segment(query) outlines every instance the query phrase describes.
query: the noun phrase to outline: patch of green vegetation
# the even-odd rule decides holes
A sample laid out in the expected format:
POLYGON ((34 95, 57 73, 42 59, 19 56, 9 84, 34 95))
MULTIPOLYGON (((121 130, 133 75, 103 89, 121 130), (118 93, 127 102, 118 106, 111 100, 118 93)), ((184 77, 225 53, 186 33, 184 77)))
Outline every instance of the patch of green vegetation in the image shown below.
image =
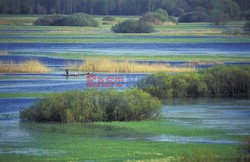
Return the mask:
MULTIPOLYGON (((177 161, 186 161, 192 158, 197 160, 203 158, 208 158, 213 161, 232 161, 238 154, 236 145, 210 144, 194 144, 186 143, 186 144, 167 142, 156 142, 142 139, 140 140, 127 139, 124 137, 137 137, 143 137, 143 133, 136 133, 139 132, 146 132, 147 136, 149 131, 151 132, 157 130, 157 133, 172 133, 166 131, 169 129, 180 129, 179 134, 182 130, 183 134, 190 131, 189 128, 179 127, 172 128, 164 121, 145 121, 143 122, 127 122, 97 123, 75 124, 48 124, 26 123, 21 123, 20 128, 24 131, 28 131, 32 140, 29 142, 14 144, 10 146, 4 145, 0 145, 1 150, 8 150, 23 151, 22 153, 8 154, 1 154, 0 161, 9 160, 29 161, 36 160, 65 160, 74 161, 92 160, 97 161, 124 161, 129 160, 133 161, 140 160, 177 161), (25 152, 26 149, 31 149, 34 153, 25 152)), ((196 132, 200 131, 198 128, 196 132)), ((189 135, 196 135, 193 133, 189 135)))
POLYGON ((216 67, 209 68, 205 70, 200 70, 197 74, 196 72, 192 73, 171 74, 171 75, 164 73, 160 73, 151 75, 140 81, 137 86, 146 92, 150 93, 153 96, 160 98, 176 97, 191 96, 205 96, 228 97, 249 97, 250 93, 249 89, 250 85, 250 66, 214 66, 216 67))
POLYGON ((41 98, 48 97, 54 95, 54 93, 46 93, 38 92, 40 93, 30 92, 31 93, 25 92, 27 93, 2 93, 0 94, 0 98, 41 98))
MULTIPOLYGON (((161 111, 161 104, 159 100, 146 93, 139 89, 133 88, 120 92, 113 90, 96 90, 92 89, 84 91, 71 91, 65 92, 61 94, 56 94, 49 96, 49 97, 39 101, 38 103, 32 106, 28 109, 24 110, 20 113, 20 116, 23 121, 46 122, 61 122, 65 123, 80 122, 107 121, 138 121, 159 118, 161 111)), ((104 87, 105 85, 100 83, 95 85, 87 85, 87 87, 104 87)), ((107 83, 106 87, 112 87, 112 83, 107 83)))

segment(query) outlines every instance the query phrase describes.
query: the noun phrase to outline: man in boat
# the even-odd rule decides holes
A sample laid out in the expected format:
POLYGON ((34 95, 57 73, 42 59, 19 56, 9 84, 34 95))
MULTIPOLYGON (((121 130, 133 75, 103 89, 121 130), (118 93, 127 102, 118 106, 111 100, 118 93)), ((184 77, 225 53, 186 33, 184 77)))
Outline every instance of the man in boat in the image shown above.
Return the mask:
POLYGON ((66 75, 69 75, 69 70, 67 69, 65 69, 66 73, 66 75))

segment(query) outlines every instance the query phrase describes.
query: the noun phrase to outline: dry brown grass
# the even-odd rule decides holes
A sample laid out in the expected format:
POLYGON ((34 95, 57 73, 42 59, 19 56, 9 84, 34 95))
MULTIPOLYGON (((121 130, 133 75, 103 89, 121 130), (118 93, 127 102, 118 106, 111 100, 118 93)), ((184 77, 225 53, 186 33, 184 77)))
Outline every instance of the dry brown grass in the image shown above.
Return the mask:
POLYGON ((3 73, 43 73, 51 71, 51 69, 47 67, 38 61, 36 60, 32 60, 30 61, 26 61, 22 63, 16 63, 12 61, 8 62, 1 62, 0 60, 0 72, 3 73))
POLYGON ((1 50, 0 53, 0 55, 7 55, 8 53, 8 51, 6 50, 1 50))
POLYGON ((145 73, 164 72, 190 72, 195 71, 195 68, 179 67, 170 67, 169 65, 163 64, 156 64, 152 65, 135 63, 129 62, 128 61, 122 62, 124 61, 119 62, 108 59, 87 59, 83 65, 79 67, 79 70, 83 71, 96 72, 106 72, 125 73, 145 73))

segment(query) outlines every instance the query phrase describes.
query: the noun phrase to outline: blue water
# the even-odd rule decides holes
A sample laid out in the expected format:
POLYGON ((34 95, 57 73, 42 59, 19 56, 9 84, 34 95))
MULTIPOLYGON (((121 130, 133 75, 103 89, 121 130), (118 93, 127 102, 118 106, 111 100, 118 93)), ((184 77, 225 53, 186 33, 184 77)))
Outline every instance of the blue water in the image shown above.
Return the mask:
POLYGON ((40 54, 48 54, 72 53, 70 54, 77 53, 91 54, 114 55, 151 55, 149 56, 158 55, 172 55, 170 54, 179 55, 201 54, 212 55, 235 56, 239 56, 250 57, 250 43, 177 43, 116 43, 55 43, 0 43, 0 50, 6 50, 10 52, 20 53, 24 53, 26 52, 33 55, 40 54))

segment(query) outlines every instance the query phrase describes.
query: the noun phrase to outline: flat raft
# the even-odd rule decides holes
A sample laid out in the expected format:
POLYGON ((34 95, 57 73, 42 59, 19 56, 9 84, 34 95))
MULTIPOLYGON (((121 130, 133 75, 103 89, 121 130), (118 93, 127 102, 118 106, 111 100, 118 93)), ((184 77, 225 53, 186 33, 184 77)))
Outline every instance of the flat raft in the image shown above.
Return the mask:
POLYGON ((87 74, 63 74, 63 76, 69 77, 70 76, 85 76, 87 74))

